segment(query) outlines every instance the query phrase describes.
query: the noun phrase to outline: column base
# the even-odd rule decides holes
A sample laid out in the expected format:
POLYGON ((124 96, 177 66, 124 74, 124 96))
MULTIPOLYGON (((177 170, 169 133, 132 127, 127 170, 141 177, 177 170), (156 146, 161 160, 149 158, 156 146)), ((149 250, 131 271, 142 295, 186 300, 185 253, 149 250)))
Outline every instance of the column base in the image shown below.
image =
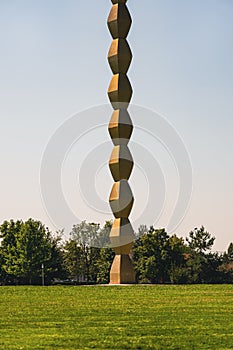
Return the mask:
POLYGON ((136 281, 135 277, 135 273, 132 260, 131 259, 128 254, 123 254, 125 255, 115 255, 115 257, 113 261, 110 273, 110 284, 134 284, 136 281))

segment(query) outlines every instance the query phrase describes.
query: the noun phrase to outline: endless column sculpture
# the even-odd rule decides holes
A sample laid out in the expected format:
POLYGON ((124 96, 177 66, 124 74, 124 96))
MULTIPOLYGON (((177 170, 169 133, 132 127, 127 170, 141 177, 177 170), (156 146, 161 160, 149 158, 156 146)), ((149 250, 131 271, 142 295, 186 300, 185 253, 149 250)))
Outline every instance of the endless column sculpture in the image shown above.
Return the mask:
POLYGON ((135 283, 135 274, 132 261, 129 254, 131 250, 134 237, 133 229, 128 218, 131 211, 134 199, 128 182, 133 166, 133 160, 128 145, 133 129, 132 121, 127 110, 132 96, 132 88, 128 78, 127 74, 132 58, 132 54, 126 38, 130 29, 132 21, 129 11, 126 5, 127 0, 111 0, 113 5, 108 18, 108 27, 113 39, 108 55, 108 59, 113 75, 108 91, 108 95, 114 111, 109 124, 109 132, 113 142, 114 146, 109 163, 110 170, 115 182, 112 188, 109 200, 111 208, 115 218, 110 235, 110 239, 115 252, 115 256, 110 273, 110 284, 135 283))

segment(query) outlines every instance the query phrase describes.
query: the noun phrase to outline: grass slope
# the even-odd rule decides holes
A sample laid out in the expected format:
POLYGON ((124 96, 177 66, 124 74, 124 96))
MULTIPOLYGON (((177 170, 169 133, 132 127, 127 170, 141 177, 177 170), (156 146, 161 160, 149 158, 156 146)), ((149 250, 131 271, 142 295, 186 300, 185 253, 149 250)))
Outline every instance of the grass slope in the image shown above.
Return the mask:
POLYGON ((0 350, 23 349, 148 349, 193 349, 197 350, 210 349, 233 349, 233 285, 197 285, 195 286, 108 286, 76 287, 71 286, 41 287, 0 287, 0 350))

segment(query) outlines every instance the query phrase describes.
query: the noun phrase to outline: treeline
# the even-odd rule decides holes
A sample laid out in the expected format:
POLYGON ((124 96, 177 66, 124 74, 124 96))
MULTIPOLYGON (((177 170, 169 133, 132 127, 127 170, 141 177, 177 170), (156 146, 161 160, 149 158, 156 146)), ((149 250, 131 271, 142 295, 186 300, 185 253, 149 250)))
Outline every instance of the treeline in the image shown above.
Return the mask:
MULTIPOLYGON (((82 222, 74 226, 68 240, 64 241, 62 231, 54 235, 41 222, 30 219, 25 222, 21 221, 5 221, 0 227, 0 285, 41 284, 42 280, 42 274, 44 274, 46 284, 63 283, 81 284, 86 283, 108 283, 110 269, 114 256, 114 251, 110 248, 109 235, 112 223, 108 221, 103 227, 95 223, 82 222)), ((164 229, 156 229, 152 227, 141 226, 136 234, 136 238, 132 250, 132 254, 138 283, 170 283, 175 284, 188 283, 233 283, 233 243, 230 244, 227 251, 223 253, 215 253, 211 251, 215 240, 203 227, 195 229, 189 233, 186 239, 181 238, 176 235, 169 236, 164 229)))

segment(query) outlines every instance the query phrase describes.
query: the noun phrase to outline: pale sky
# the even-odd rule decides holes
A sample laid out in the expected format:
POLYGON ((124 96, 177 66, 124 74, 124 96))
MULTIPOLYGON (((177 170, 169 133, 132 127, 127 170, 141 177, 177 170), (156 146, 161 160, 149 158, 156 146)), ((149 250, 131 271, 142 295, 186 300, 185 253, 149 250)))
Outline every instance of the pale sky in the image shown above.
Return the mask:
MULTIPOLYGON (((233 237, 232 219, 233 215, 233 136, 233 44, 233 2, 229 0, 128 0, 128 6, 134 21, 128 38, 134 57, 129 73, 134 92, 132 104, 154 111, 166 119, 181 138, 190 156, 193 172, 193 190, 189 209, 181 224, 175 230, 176 234, 184 237, 194 228, 203 225, 216 239, 214 249, 220 251, 226 250, 233 237)), ((40 0, 0 0, 0 107, 1 129, 0 145, 1 149, 0 198, 1 202, 0 221, 32 217, 40 220, 52 229, 56 230, 42 202, 40 190, 40 170, 42 157, 47 144, 56 130, 73 115, 94 106, 109 104, 106 92, 112 75, 106 57, 112 41, 105 22, 111 7, 111 0, 40 0)), ((157 152, 157 161, 167 165, 163 167, 167 193, 164 213, 156 222, 156 227, 167 227, 177 184, 165 153, 150 142, 146 136, 136 130, 132 140, 132 152, 137 164, 131 180, 135 196, 135 207, 132 218, 142 210, 149 194, 145 190, 147 173, 143 178, 143 164, 137 144, 146 144, 153 155, 157 152)), ((100 136, 99 143, 110 142, 105 129, 99 136, 89 136, 84 143, 78 143, 73 147, 64 164, 63 191, 74 212, 78 211, 80 219, 104 222, 105 215, 88 210, 73 189, 77 187, 77 163, 93 151, 93 142, 100 136)), ((106 166, 93 175, 93 183, 97 181, 97 192, 100 198, 107 203, 112 180, 106 166)), ((153 224, 150 207, 142 218, 146 224, 153 224)), ((149 130, 150 126, 142 114, 142 125, 149 130)), ((86 170, 91 180, 92 168, 86 164, 86 170)), ((105 113, 102 117, 104 123, 111 117, 105 113)), ((101 113, 97 114, 101 124, 101 113)), ((106 219, 111 217, 110 209, 106 219)), ((155 181, 160 181, 156 174, 155 181)), ((155 194, 154 202, 158 201, 155 194)))

